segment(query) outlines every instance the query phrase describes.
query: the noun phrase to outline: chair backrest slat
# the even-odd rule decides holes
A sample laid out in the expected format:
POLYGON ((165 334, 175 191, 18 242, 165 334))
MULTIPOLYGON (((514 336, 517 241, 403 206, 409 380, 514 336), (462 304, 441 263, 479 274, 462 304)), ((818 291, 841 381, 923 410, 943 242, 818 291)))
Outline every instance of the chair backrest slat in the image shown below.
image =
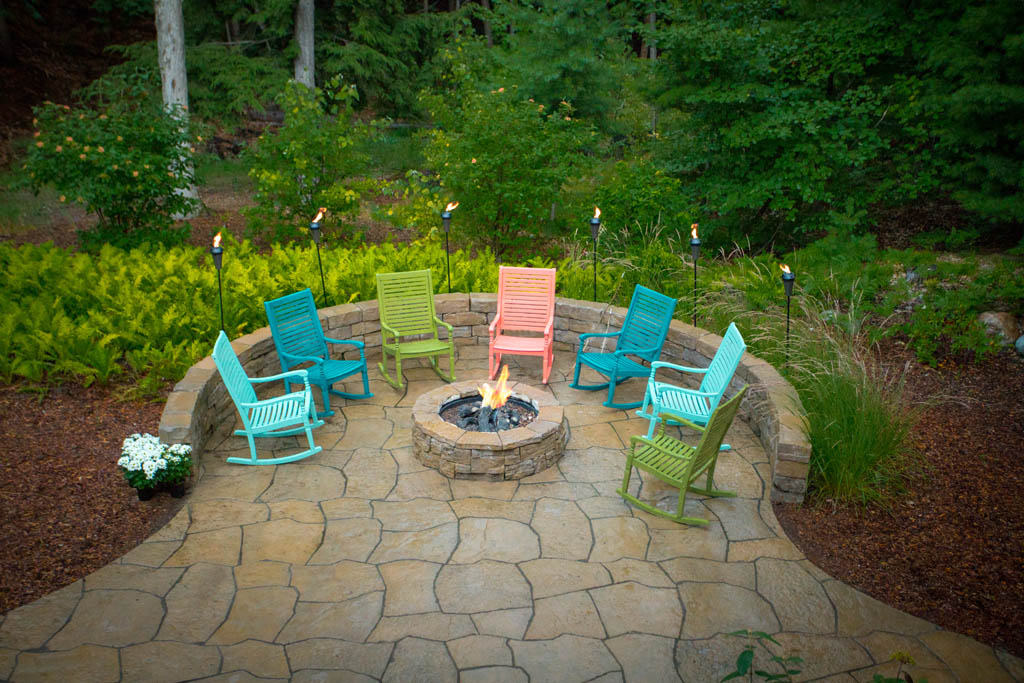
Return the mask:
POLYGON ((376 273, 380 321, 395 330, 398 335, 436 334, 433 288, 430 269, 397 273, 376 273))
POLYGON ((677 300, 640 285, 636 285, 618 343, 617 349, 649 349, 636 355, 648 361, 657 360, 667 334, 677 300))
POLYGON ((705 471, 718 455, 720 446, 724 440, 726 433, 731 425, 749 386, 745 385, 737 394, 724 403, 720 404, 712 414, 700 441, 697 446, 693 457, 694 461, 691 471, 691 480, 696 478, 699 474, 705 471))
POLYGON ((732 378, 746 348, 746 345, 735 323, 730 323, 729 327, 707 370, 699 390, 703 392, 717 394, 711 405, 713 405, 720 399, 732 378))
POLYGON ((264 303, 272 336, 277 349, 282 368, 285 372, 297 363, 287 364, 281 352, 292 355, 313 356, 326 359, 329 353, 320 321, 316 309, 311 290, 307 289, 264 303))
POLYGON ((499 272, 498 310, 501 315, 503 329, 533 331, 543 332, 553 317, 554 313, 556 270, 552 268, 530 268, 501 266, 499 272))
MULTIPOLYGON (((255 392, 225 333, 221 331, 215 344, 213 355, 214 362, 230 395, 237 406, 243 403, 251 403, 257 400, 255 392)), ((245 411, 240 411, 245 419, 245 411)))

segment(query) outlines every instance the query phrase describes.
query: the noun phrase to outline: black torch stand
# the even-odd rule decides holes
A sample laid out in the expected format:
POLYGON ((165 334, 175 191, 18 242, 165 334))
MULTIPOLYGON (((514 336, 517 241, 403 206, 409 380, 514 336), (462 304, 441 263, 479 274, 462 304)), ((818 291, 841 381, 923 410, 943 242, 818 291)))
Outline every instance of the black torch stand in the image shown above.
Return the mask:
POLYGON ((449 233, 450 231, 451 211, 445 211, 441 213, 445 238, 446 269, 448 292, 450 295, 451 291, 450 264, 449 233))
POLYGON ((318 262, 319 273, 321 278, 323 302, 324 307, 328 306, 326 291, 325 281, 320 250, 321 234, 321 224, 315 221, 310 224, 310 228, 313 240, 315 244, 318 262))
POLYGON ((590 226, 593 245, 593 300, 597 303, 597 249, 598 237, 600 226, 600 219, 596 217, 590 218, 590 226))
POLYGON ((221 331, 225 331, 223 304, 221 274, 223 251, 223 247, 213 247, 209 250, 212 255, 217 274, 218 290, 218 296, 220 319, 220 327, 221 331))

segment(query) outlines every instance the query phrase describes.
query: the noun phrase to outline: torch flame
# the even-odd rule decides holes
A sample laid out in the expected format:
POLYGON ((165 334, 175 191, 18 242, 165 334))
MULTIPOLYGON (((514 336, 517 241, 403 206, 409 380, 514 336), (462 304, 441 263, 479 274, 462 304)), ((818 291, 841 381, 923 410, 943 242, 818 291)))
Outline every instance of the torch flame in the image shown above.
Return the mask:
POLYGON ((445 210, 448 212, 452 211, 459 206, 459 202, 451 202, 449 203, 448 203, 445 210))
POLYGON ((780 266, 782 271, 786 274, 790 274, 791 273, 790 269, 787 264, 783 264, 780 266))
POLYGON ((220 247, 221 239, 221 232, 218 232, 213 239, 213 246, 214 248, 218 248, 220 247))
POLYGON ((601 212, 599 208, 595 207, 594 217, 595 219, 600 218, 601 212))
POLYGON ((316 223, 320 223, 328 209, 321 207, 316 215, 311 222, 316 223))
POLYGON ((693 239, 698 239, 698 225, 699 224, 695 223, 691 225, 691 235, 693 239))
POLYGON ((481 405, 493 409, 499 408, 505 404, 512 391, 507 388, 506 384, 509 373, 507 364, 503 368, 499 376, 498 381, 493 389, 486 383, 478 386, 478 390, 482 398, 481 405))

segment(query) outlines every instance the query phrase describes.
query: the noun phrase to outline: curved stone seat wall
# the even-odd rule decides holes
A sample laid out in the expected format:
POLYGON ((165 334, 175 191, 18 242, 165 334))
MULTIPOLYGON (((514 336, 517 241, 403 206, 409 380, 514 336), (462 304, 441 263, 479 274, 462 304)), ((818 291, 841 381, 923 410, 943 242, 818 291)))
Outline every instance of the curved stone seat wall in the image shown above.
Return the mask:
MULTIPOLYGON (((768 363, 748 353, 742 359, 726 395, 733 395, 744 384, 752 385, 739 415, 758 436, 770 459, 772 471, 771 501, 800 503, 805 495, 810 446, 801 428, 803 410, 794 388, 768 363)), ((193 366, 170 394, 160 422, 159 437, 166 443, 190 443, 198 461, 210 436, 223 421, 235 421, 235 409, 210 356, 193 366)), ((613 331, 621 327, 627 309, 606 304, 560 298, 556 300, 555 325, 555 352, 575 354, 581 333, 613 331)), ((453 294, 435 296, 436 312, 453 327, 458 346, 488 343, 487 325, 496 311, 496 293, 453 294)), ((341 305, 319 310, 327 337, 364 341, 367 359, 372 363, 379 360, 381 341, 377 303, 373 301, 341 305)), ((689 366, 707 367, 722 338, 677 320, 671 323, 661 360, 689 366)), ((268 376, 281 371, 268 327, 263 328, 231 342, 249 376, 268 376)), ((696 384, 692 374, 670 378, 674 382, 696 384)), ((371 366, 371 377, 378 371, 371 366)))

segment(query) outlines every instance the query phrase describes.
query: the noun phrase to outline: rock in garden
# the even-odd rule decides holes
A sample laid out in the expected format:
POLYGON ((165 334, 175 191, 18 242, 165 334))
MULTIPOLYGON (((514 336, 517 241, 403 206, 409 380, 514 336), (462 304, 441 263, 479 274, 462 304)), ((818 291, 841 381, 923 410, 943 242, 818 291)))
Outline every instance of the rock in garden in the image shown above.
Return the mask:
POLYGON ((1020 334, 1020 330, 1017 319, 1013 314, 1006 312, 991 312, 985 312, 980 314, 978 319, 985 327, 987 334, 997 337, 1003 345, 1008 346, 1014 343, 1014 342, 1020 334))

